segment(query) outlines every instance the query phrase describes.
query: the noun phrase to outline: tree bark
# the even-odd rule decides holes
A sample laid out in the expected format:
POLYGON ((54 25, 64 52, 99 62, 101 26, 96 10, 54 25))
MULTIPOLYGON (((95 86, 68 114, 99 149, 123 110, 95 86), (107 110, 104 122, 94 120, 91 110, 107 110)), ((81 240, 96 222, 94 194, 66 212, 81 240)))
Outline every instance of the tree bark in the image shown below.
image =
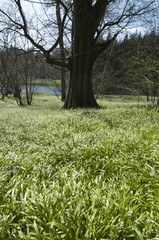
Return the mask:
POLYGON ((70 80, 69 87, 66 99, 63 108, 69 109, 72 108, 79 108, 77 107, 90 108, 99 107, 95 99, 93 92, 92 79, 92 75, 93 65, 96 59, 95 49, 96 47, 94 38, 95 30, 95 20, 93 25, 93 19, 90 12, 90 7, 87 1, 75 1, 74 8, 74 12, 72 28, 72 55, 70 59, 70 80))
POLYGON ((99 107, 94 97, 93 91, 92 80, 92 73, 93 65, 90 58, 89 57, 85 55, 81 56, 74 57, 72 64, 72 67, 70 73, 70 80, 68 92, 66 100, 64 106, 64 108, 68 109, 81 107, 82 108, 95 108, 99 107))

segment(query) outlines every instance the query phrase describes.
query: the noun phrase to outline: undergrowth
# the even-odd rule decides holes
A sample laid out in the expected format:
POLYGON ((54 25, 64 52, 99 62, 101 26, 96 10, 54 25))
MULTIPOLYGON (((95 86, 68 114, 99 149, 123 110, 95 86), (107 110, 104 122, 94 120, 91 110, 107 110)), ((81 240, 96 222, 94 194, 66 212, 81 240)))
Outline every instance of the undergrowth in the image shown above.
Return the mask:
POLYGON ((95 109, 59 110, 62 105, 55 97, 44 95, 35 96, 33 106, 19 107, 10 99, 5 102, 0 102, 0 239, 4 240, 19 239, 41 239, 45 240, 54 239, 78 240, 135 239, 159 239, 159 109, 152 106, 146 106, 145 102, 132 99, 124 100, 103 97, 99 101, 102 108, 97 110, 95 109))

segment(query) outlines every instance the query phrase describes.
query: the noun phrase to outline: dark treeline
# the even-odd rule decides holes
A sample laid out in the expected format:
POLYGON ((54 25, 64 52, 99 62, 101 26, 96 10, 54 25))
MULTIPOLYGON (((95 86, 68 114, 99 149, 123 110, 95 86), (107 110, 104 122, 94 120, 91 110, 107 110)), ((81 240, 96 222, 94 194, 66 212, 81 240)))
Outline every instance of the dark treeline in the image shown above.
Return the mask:
POLYGON ((157 98, 159 94, 159 33, 152 31, 151 33, 147 33, 143 35, 137 33, 129 36, 127 34, 122 41, 116 41, 109 48, 100 58, 96 64, 94 68, 94 86, 96 93, 101 94, 107 94, 140 95, 146 95, 149 102, 150 98, 154 101, 156 96, 157 98))

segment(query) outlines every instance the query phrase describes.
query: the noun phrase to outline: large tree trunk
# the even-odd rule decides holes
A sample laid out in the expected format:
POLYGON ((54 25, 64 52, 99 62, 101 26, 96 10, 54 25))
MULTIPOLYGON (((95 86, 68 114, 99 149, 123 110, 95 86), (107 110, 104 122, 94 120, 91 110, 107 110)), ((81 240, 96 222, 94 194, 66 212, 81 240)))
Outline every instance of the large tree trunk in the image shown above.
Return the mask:
POLYGON ((70 80, 68 92, 66 102, 65 100, 64 108, 68 109, 81 107, 86 108, 90 107, 91 108, 95 107, 99 107, 94 97, 92 83, 92 70, 93 66, 92 62, 90 58, 87 53, 87 57, 86 55, 82 55, 74 57, 70 73, 70 80))
POLYGON ((61 100, 64 101, 65 101, 66 97, 66 86, 65 71, 66 71, 65 68, 61 67, 61 100))
POLYGON ((88 1, 75 1, 74 8, 74 16, 72 30, 72 55, 70 59, 70 80, 68 92, 66 100, 64 106, 66 109, 82 107, 85 108, 90 108, 99 107, 94 97, 93 91, 92 80, 92 75, 93 65, 96 59, 95 43, 94 38, 94 31, 95 27, 93 23, 93 20, 89 13, 88 1))

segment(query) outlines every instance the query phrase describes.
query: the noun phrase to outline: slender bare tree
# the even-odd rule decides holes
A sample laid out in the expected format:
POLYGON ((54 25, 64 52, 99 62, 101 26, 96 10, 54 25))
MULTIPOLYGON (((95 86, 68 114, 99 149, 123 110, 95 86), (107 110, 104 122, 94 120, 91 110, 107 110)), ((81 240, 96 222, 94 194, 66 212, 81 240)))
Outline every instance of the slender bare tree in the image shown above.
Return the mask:
MULTIPOLYGON (((31 105, 32 101, 33 90, 32 87, 32 82, 35 76, 36 72, 36 65, 37 61, 34 55, 31 50, 25 51, 22 49, 18 49, 16 45, 16 39, 14 35, 14 33, 10 39, 11 35, 6 34, 1 40, 0 57, 0 93, 2 97, 2 100, 10 94, 13 94, 14 98, 15 98, 18 105, 23 105, 22 90, 25 88, 25 94, 23 94, 25 97, 28 105, 31 105)), ((25 45, 26 47, 26 42, 25 45)))
MULTIPOLYGON (((60 4, 58 0, 57 0, 56 9, 56 13, 58 28, 59 33, 58 31, 58 33, 60 37, 59 42, 60 47, 60 51, 61 61, 65 62, 65 51, 64 44, 63 31, 61 17, 60 4)), ((65 101, 66 97, 66 83, 65 68, 61 66, 61 91, 62 101, 65 101)))

